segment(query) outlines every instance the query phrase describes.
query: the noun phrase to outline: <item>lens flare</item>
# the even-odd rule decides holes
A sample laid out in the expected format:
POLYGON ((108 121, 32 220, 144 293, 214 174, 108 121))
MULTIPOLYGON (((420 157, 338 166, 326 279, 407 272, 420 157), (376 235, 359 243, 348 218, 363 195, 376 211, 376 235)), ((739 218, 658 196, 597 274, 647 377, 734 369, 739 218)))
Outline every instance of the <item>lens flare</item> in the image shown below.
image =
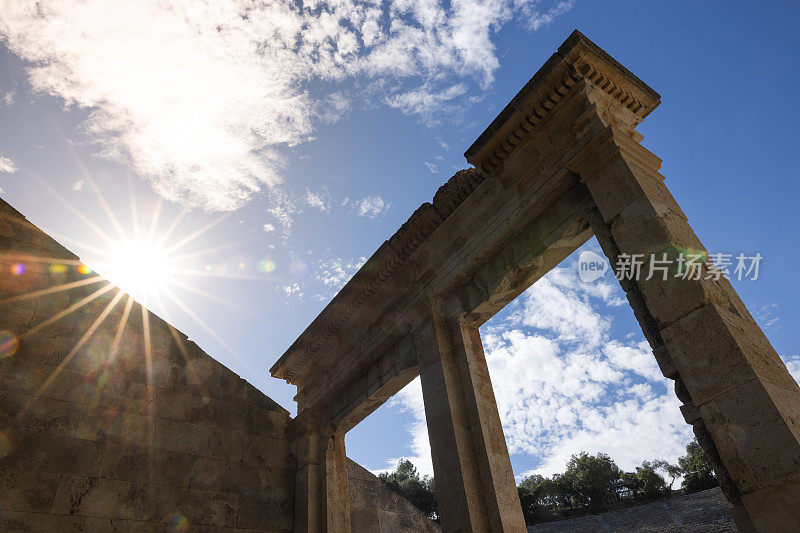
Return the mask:
POLYGON ((309 266, 305 261, 301 259, 297 259, 291 263, 289 269, 291 274, 296 277, 300 278, 307 277, 309 270, 309 266))
POLYGON ((85 275, 91 274, 93 271, 91 268, 85 265, 79 265, 77 268, 78 273, 85 275))
POLYGON ((11 271, 13 275, 19 276, 23 275, 26 271, 26 266, 22 263, 16 263, 11 266, 11 271))
POLYGON ((67 271, 67 267, 65 265, 54 263, 55 264, 51 264, 49 269, 52 275, 53 274, 63 274, 67 271))
POLYGON ((189 526, 189 522, 186 517, 179 513, 173 513, 167 517, 164 521, 166 525, 170 526, 173 531, 187 531, 189 526))
POLYGON ((19 346, 19 342, 16 336, 9 331, 0 331, 0 359, 12 356, 17 350, 19 346))
POLYGON ((272 259, 272 258, 268 256, 258 262, 257 267, 258 270, 263 273, 268 273, 273 272, 276 268, 276 263, 272 259))

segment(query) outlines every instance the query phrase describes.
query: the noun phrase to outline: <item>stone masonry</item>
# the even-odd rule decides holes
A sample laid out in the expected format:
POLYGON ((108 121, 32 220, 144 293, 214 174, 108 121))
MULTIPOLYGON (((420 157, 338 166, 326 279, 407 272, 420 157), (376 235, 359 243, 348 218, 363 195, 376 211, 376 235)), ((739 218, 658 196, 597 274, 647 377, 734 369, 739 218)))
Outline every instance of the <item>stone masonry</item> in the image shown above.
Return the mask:
POLYGON ((421 381, 443 531, 451 532, 526 531, 478 327, 594 235, 613 266, 622 255, 642 257, 645 272, 652 257, 670 260, 671 276, 622 279, 622 287, 664 376, 673 380, 685 419, 710 457, 740 532, 797 532, 800 513, 800 389, 726 278, 713 275, 710 257, 659 174, 660 159, 642 146, 636 127, 659 105, 661 96, 587 38, 575 30, 464 154, 473 168, 456 173, 385 242, 271 368, 272 375, 297 386, 298 415, 292 420, 285 410, 203 352, 185 336, 97 276, 80 270, 80 261, 4 203, 0 203, 0 394, 0 527, 12 530, 152 530, 189 525, 197 531, 275 531, 322 532, 432 530, 438 528, 346 459, 345 434, 418 375, 421 381), (690 277, 679 271, 678 255, 690 251, 705 259, 690 277))
POLYGON ((640 144, 644 137, 635 129, 661 102, 657 93, 578 31, 573 32, 464 154, 474 168, 459 172, 438 190, 431 203, 423 203, 402 227, 384 243, 276 363, 270 373, 297 386, 298 417, 289 425, 304 449, 297 455, 295 525, 304 530, 350 532, 344 461, 344 435, 411 380, 420 376, 443 531, 524 531, 523 518, 478 327, 594 235, 613 266, 623 257, 641 259, 644 275, 620 281, 664 376, 674 381, 682 412, 712 462, 740 531, 797 531, 800 513, 800 389, 726 278, 713 274, 711 258, 659 174, 661 160, 640 144), (703 258, 690 275, 680 269, 682 253, 703 258), (668 265, 667 276, 647 276, 653 257, 668 265))
MULTIPOLYGON (((0 199, 0 328, 4 358, 0 358, 0 531, 148 531, 183 530, 215 532, 252 531, 293 531, 295 459, 287 430, 290 413, 207 354, 185 336, 96 275, 79 273, 79 260, 0 199), (21 262, 26 268, 25 274, 14 273, 11 266, 21 262)), ((352 462, 347 469, 351 479, 352 521, 360 531, 436 531, 439 527, 387 488, 372 474, 352 462)))

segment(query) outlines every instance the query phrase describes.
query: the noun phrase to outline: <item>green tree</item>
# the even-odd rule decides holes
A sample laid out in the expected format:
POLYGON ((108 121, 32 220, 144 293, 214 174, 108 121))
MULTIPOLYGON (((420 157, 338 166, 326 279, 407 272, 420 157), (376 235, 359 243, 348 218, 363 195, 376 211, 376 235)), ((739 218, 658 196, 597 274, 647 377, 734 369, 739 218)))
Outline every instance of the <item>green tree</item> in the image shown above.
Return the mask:
POLYGON ((718 484, 711 461, 696 439, 695 439, 687 445, 686 450, 687 454, 678 459, 678 463, 684 476, 682 487, 685 492, 694 492, 717 486, 718 484))
POLYGON ((586 505, 594 512, 605 509, 608 503, 617 499, 615 487, 621 479, 622 471, 607 454, 599 453, 596 457, 582 452, 572 456, 563 475, 563 483, 568 487, 579 505, 586 505))
POLYGON ((683 474, 680 465, 672 464, 664 460, 656 459, 651 464, 654 470, 663 472, 671 478, 667 489, 671 492, 675 480, 683 474))
POLYGON ((569 504, 569 494, 557 480, 544 477, 538 474, 534 474, 524 479, 518 486, 518 492, 526 524, 532 524, 542 520, 546 514, 546 508, 551 507, 563 507, 569 504))
POLYGON ((644 461, 641 466, 637 467, 633 476, 636 488, 636 499, 643 500, 652 500, 660 498, 666 494, 667 490, 666 482, 656 471, 656 462, 652 462, 644 461))
POLYGON ((438 519, 438 505, 436 495, 434 478, 428 476, 420 477, 416 467, 409 460, 401 460, 394 472, 378 474, 379 479, 392 490, 406 499, 427 516, 433 519, 438 519))

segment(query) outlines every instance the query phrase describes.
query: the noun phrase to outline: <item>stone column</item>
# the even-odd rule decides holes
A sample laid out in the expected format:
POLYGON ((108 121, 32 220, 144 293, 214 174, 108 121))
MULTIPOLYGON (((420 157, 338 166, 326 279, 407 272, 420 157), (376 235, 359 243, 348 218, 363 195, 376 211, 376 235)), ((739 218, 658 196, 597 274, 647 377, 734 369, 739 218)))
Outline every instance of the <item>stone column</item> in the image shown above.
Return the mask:
POLYGON ((431 321, 416 333, 420 366, 420 375, 433 462, 442 528, 444 532, 525 531, 524 519, 478 330, 455 319, 447 319, 440 313, 438 303, 434 301, 431 321))
POLYGON ((680 253, 708 254, 659 175, 660 160, 638 144, 639 134, 609 126, 568 166, 580 174, 597 207, 586 216, 614 267, 620 254, 641 254, 644 263, 638 280, 622 280, 622 285, 665 376, 676 381, 675 386, 686 422, 692 424, 699 441, 714 462, 723 489, 734 506, 734 517, 741 531, 791 531, 800 523, 800 389, 725 277, 716 279, 708 258, 698 273, 677 278, 680 253), (671 266, 666 281, 660 269, 648 280, 652 257, 654 270, 666 258, 671 266))
POLYGON ((295 448, 297 459, 297 467, 295 479, 295 531, 314 533, 350 533, 350 510, 344 439, 344 433, 324 432, 314 427, 298 435, 295 440, 295 448))

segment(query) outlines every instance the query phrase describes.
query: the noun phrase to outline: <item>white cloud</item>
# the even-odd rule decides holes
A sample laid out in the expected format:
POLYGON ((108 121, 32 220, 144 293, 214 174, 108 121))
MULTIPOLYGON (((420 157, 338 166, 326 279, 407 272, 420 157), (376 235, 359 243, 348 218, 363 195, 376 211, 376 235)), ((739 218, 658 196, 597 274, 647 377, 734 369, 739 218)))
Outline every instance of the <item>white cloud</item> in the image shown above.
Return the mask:
POLYGON ((435 173, 434 174, 439 172, 437 164, 429 162, 430 161, 425 161, 424 163, 425 165, 431 173, 435 173))
POLYGON ((355 260, 346 260, 339 258, 328 261, 321 262, 314 276, 334 293, 339 291, 366 262, 366 257, 361 257, 355 260))
POLYGON ((0 107, 11 107, 15 100, 15 91, 11 90, 13 91, 8 91, 4 93, 0 92, 0 107))
POLYGON ((295 297, 302 301, 304 296, 304 292, 303 288, 300 283, 296 282, 292 282, 282 286, 282 290, 287 297, 295 297))
POLYGON ((323 213, 328 213, 330 210, 330 202, 327 198, 326 194, 317 192, 313 192, 306 188, 306 193, 305 200, 308 205, 318 210, 323 213))
POLYGON ((431 126, 441 123, 441 119, 436 116, 440 112, 450 112, 455 109, 451 102, 466 93, 467 89, 466 84, 461 83, 442 89, 423 86, 403 93, 390 96, 385 99, 386 104, 391 107, 399 109, 406 114, 420 115, 425 123, 431 126))
POLYGON ((14 173, 18 170, 13 161, 6 157, 0 156, 0 173, 14 173))
MULTIPOLYGON (((567 1, 561 1, 557 4, 545 12, 530 11, 526 14, 530 17, 527 25, 529 29, 538 30, 551 24, 556 17, 570 11, 574 4, 574 0, 569 0, 567 1)), ((527 9, 523 8, 523 12, 528 11, 527 9)))
POLYGON ((73 183, 71 187, 73 191, 78 192, 82 190, 85 183, 86 182, 82 179, 79 180, 73 183))
POLYGON ((389 471, 395 469, 400 460, 406 459, 411 461, 418 469, 421 475, 433 476, 433 470, 430 446, 428 437, 420 378, 417 377, 397 394, 389 400, 388 406, 403 412, 407 412, 413 415, 415 421, 407 427, 412 441, 408 445, 410 453, 401 457, 387 459, 385 468, 378 471, 389 471))
POLYGON ((385 213, 391 208, 391 204, 385 201, 379 195, 374 195, 363 198, 357 203, 357 212, 360 217, 375 218, 385 213))
MULTIPOLYGON (((0 31, 7 47, 28 62, 29 81, 35 91, 54 95, 91 113, 84 129, 101 145, 100 154, 127 162, 137 173, 150 179, 157 191, 166 198, 214 210, 236 209, 265 186, 270 189, 279 183, 283 165, 280 149, 312 139, 316 123, 336 121, 350 107, 348 94, 340 92, 325 94, 318 81, 335 81, 357 77, 368 78, 364 87, 380 91, 377 100, 433 123, 437 112, 471 101, 470 89, 484 90, 492 81, 499 64, 492 37, 503 25, 520 13, 533 20, 547 20, 569 8, 562 3, 549 10, 540 10, 540 0, 352 0, 256 3, 246 0, 179 2, 109 2, 101 0, 1 0, 0 31)), ((275 217, 291 218, 291 209, 279 204, 275 217)))
POLYGON ((273 224, 269 223, 263 225, 263 230, 266 232, 272 232, 275 230, 275 226, 273 224))
POLYGON ((293 216, 299 212, 295 202, 289 199, 287 195, 281 191, 273 189, 270 199, 270 206, 266 211, 273 216, 282 229, 284 237, 288 237, 289 231, 293 224, 293 216))
POLYGON ((754 318, 756 319, 763 329, 780 329, 780 318, 777 313, 779 312, 779 306, 776 302, 771 304, 763 305, 754 312, 754 318))
POLYGON ((788 356, 783 358, 788 370, 797 382, 800 383, 800 356, 794 355, 796 356, 788 356))

